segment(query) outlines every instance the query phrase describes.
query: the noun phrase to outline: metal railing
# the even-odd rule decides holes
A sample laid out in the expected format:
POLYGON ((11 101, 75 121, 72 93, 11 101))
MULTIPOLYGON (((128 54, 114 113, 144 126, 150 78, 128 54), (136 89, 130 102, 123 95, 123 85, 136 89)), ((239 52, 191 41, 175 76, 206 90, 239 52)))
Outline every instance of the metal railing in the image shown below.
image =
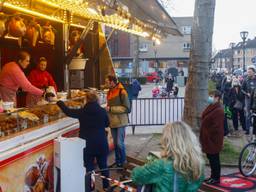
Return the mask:
POLYGON ((132 101, 132 109, 130 114, 129 115, 130 125, 133 129, 133 134, 136 126, 148 126, 163 125, 169 122, 171 122, 178 121, 182 119, 183 110, 184 106, 184 98, 182 97, 178 97, 176 98, 139 98, 135 100, 132 101))

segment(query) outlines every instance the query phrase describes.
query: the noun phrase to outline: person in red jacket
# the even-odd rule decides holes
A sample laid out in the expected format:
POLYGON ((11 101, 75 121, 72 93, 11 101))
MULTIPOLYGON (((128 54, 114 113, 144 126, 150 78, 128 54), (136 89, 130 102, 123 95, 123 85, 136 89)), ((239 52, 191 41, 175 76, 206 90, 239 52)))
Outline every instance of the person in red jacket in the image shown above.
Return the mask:
POLYGON ((219 154, 223 147, 224 133, 224 110, 221 104, 220 105, 221 93, 218 91, 214 91, 210 93, 209 94, 208 102, 209 104, 202 114, 202 121, 200 131, 200 140, 202 147, 202 151, 206 154, 209 161, 211 170, 211 174, 210 178, 209 178, 204 181, 208 184, 216 184, 220 183, 221 166, 220 163, 219 154))
MULTIPOLYGON (((51 74, 47 71, 46 72, 47 65, 47 61, 45 57, 40 57, 39 61, 36 68, 31 71, 28 77, 28 79, 31 83, 33 85, 38 88, 42 90, 50 86, 54 87, 54 88, 57 93, 57 87, 55 82, 51 74)), ((26 104, 27 102, 27 106, 31 106, 35 105, 40 101, 40 97, 35 96, 37 95, 28 94, 26 104)))

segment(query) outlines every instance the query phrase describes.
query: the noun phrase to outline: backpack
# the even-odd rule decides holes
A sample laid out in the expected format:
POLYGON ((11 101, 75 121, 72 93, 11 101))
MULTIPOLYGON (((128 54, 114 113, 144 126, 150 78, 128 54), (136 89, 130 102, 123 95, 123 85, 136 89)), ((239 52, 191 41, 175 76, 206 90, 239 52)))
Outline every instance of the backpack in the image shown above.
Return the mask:
MULTIPOLYGON (((122 95, 121 95, 123 90, 127 91, 123 88, 122 88, 120 89, 119 90, 119 98, 121 103, 123 104, 123 102, 122 95)), ((132 102, 131 104, 132 100, 129 99, 129 107, 127 109, 127 113, 131 113, 131 106, 132 102)))

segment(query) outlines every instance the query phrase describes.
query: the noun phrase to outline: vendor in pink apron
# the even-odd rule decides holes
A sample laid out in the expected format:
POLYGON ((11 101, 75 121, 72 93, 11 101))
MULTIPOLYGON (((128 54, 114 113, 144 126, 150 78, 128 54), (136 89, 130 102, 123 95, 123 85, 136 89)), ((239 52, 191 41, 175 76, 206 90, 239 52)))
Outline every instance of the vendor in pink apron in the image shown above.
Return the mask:
POLYGON ((21 51, 18 55, 16 61, 10 62, 4 65, 1 71, 0 76, 0 98, 4 101, 11 101, 15 102, 15 107, 16 105, 16 93, 18 89, 18 88, 22 88, 22 90, 35 95, 41 96, 45 93, 43 91, 37 88, 30 83, 26 77, 23 71, 23 69, 27 68, 30 62, 30 54, 24 51, 21 51))

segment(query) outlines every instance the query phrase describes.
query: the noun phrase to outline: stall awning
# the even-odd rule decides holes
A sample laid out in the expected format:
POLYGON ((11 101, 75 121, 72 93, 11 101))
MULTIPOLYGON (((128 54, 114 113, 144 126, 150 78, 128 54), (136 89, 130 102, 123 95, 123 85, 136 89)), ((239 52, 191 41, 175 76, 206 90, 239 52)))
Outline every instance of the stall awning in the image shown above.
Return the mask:
POLYGON ((177 35, 181 36, 182 35, 178 28, 176 24, 170 16, 158 1, 159 0, 117 0, 120 1, 123 5, 127 6, 131 14, 132 15, 142 21, 150 24, 159 29, 162 33, 166 34, 177 35))
POLYGON ((113 28, 148 38, 157 39, 165 37, 169 34, 176 35, 181 35, 175 23, 157 0, 16 0, 6 0, 1 3, 3 7, 14 9, 23 12, 59 22, 67 23, 79 26, 86 26, 89 19, 104 24, 113 28))

